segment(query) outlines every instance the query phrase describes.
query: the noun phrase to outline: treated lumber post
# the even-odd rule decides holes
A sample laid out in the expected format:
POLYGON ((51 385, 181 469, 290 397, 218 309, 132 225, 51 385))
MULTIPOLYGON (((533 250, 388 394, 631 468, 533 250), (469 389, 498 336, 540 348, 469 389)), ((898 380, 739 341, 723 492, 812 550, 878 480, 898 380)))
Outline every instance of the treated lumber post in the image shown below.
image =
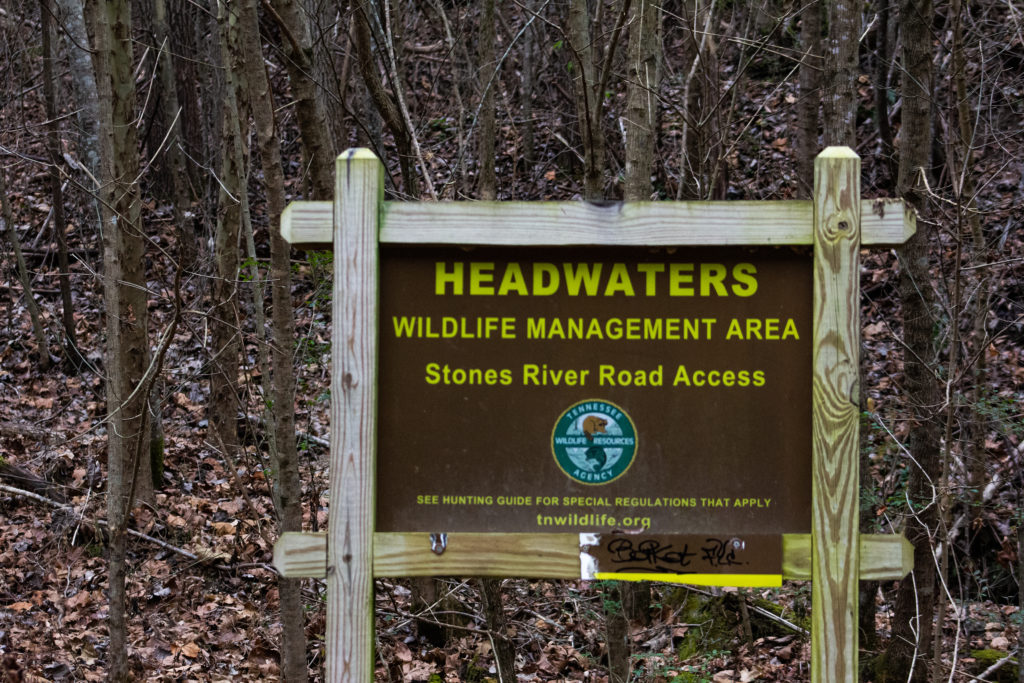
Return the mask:
MULTIPOLYGON (((602 204, 579 202, 388 202, 382 210, 379 243, 531 246, 605 245, 609 246, 812 245, 812 201, 775 201, 667 202, 638 202, 602 204)), ((904 243, 916 230, 916 214, 900 199, 877 199, 860 201, 862 245, 892 246, 904 243)), ((291 203, 282 216, 281 233, 293 247, 303 249, 329 249, 333 227, 332 202, 323 201, 300 201, 291 203)))
POLYGON ((383 196, 383 165, 368 149, 350 149, 337 158, 334 206, 334 278, 331 398, 330 508, 327 553, 328 584, 327 595, 327 680, 365 683, 373 678, 374 609, 373 604, 373 519, 374 515, 377 399, 378 225, 383 196))
MULTIPOLYGON (((431 551, 422 533, 399 533, 375 532, 373 544, 374 577, 443 576, 515 576, 544 578, 577 579, 581 574, 579 534, 462 533, 449 535, 448 548, 442 556, 431 551)), ((913 548, 903 535, 875 534, 860 534, 860 580, 897 580, 906 576, 913 567, 913 548)), ((322 578, 327 575, 327 533, 293 533, 283 533, 274 548, 274 565, 284 577, 322 578)), ((783 580, 808 580, 812 578, 811 534, 783 534, 783 580)))
POLYGON ((857 679, 857 620, 859 564, 858 521, 859 487, 858 435, 859 427, 859 254, 861 229, 860 158, 848 147, 828 147, 815 160, 813 215, 814 237, 812 463, 812 681, 818 683, 854 683, 857 679))

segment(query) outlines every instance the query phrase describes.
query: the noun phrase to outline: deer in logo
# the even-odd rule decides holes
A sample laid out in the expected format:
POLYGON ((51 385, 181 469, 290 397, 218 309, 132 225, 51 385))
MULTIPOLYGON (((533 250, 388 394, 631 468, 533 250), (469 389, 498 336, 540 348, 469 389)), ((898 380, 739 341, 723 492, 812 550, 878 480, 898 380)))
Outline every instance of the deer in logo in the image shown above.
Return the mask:
MULTIPOLYGON (((594 434, 603 434, 607 432, 605 428, 608 423, 606 419, 593 415, 589 415, 583 419, 582 426, 583 433, 589 443, 594 441, 594 434)), ((607 460, 607 455, 602 447, 595 445, 591 445, 586 451, 584 457, 595 473, 603 468, 607 460)))

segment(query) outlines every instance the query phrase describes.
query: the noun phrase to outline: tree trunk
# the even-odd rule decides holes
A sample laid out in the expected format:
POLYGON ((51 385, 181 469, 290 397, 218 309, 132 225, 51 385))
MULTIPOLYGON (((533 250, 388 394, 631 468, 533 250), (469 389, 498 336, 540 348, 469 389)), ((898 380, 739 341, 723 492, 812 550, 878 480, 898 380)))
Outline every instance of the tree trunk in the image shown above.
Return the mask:
POLYGON ((577 117, 584 153, 584 199, 595 200, 604 199, 605 145, 601 127, 603 108, 603 97, 595 97, 597 90, 598 73, 595 67, 595 48, 590 29, 590 18, 586 0, 570 0, 566 24, 567 40, 571 50, 574 68, 572 76, 575 86, 577 102, 577 117))
POLYGON ((26 301, 26 306, 29 311, 38 353, 46 361, 48 368, 49 356, 45 331, 42 323, 40 309, 34 298, 30 278, 23 255, 20 242, 14 222, 4 173, 0 171, 0 216, 4 224, 4 232, 14 252, 16 268, 26 301))
POLYGON ((373 56, 370 22, 373 10, 370 1, 360 0, 353 12, 352 30, 354 46, 359 60, 360 70, 369 94, 384 123, 392 133, 397 148, 405 192, 412 198, 419 198, 419 184, 415 169, 411 130, 407 127, 397 104, 383 87, 373 56))
POLYGON ((108 562, 109 636, 108 657, 109 679, 118 682, 130 680, 127 645, 125 566, 127 520, 135 496, 144 497, 147 487, 152 498, 149 458, 144 456, 147 429, 146 392, 138 390, 148 365, 147 304, 144 264, 144 240, 141 232, 139 190, 136 180, 139 167, 135 120, 135 101, 130 4, 125 0, 112 0, 98 7, 95 24, 96 46, 94 53, 101 111, 100 136, 104 217, 104 299, 107 335, 106 372, 108 457, 107 520, 109 527, 108 562))
POLYGON ((889 120, 889 73, 891 58, 889 40, 890 18, 890 0, 879 0, 878 24, 875 30, 876 39, 875 72, 875 113, 879 135, 879 143, 885 174, 880 183, 883 187, 891 188, 898 174, 892 129, 889 120))
MULTIPOLYGON (((538 29, 535 23, 531 23, 524 34, 522 44, 522 63, 521 70, 522 78, 520 86, 520 104, 522 147, 522 160, 528 174, 535 162, 535 127, 533 117, 533 101, 535 86, 535 75, 539 53, 538 29)), ((525 0, 524 5, 527 11, 524 21, 531 21, 537 9, 535 0, 525 0)))
POLYGON ((102 238, 101 215, 98 180, 100 176, 99 109, 98 92, 92 57, 89 52, 89 41, 82 0, 56 0, 60 22, 66 36, 65 49, 68 58, 73 97, 77 111, 77 126, 76 147, 79 160, 85 168, 79 175, 82 186, 94 193, 93 200, 98 237, 102 238))
MULTIPOLYGON (((65 230, 67 226, 64 211, 64 198, 60 173, 62 163, 56 101, 56 85, 53 70, 54 55, 50 23, 51 9, 47 0, 40 0, 43 59, 43 85, 46 115, 46 146, 51 165, 49 170, 53 216, 52 226, 57 246, 60 288, 62 307, 62 320, 65 332, 66 359, 72 368, 77 366, 81 358, 77 346, 69 272, 70 268, 65 230)), ((37 329, 37 340, 45 341, 40 346, 40 361, 43 371, 49 368, 50 360, 44 337, 39 337, 37 329)))
MULTIPOLYGON (((901 250, 900 298, 902 302, 906 351, 904 360, 907 401, 914 414, 914 425, 909 434, 907 449, 917 465, 911 467, 907 486, 910 504, 925 508, 908 518, 906 535, 914 546, 914 567, 912 576, 901 581, 896 601, 891 639, 879 672, 888 681, 907 681, 912 669, 914 681, 925 681, 929 668, 917 659, 925 659, 931 645, 936 587, 936 574, 931 542, 937 516, 936 505, 920 505, 935 494, 931 484, 938 481, 941 473, 939 431, 933 410, 942 403, 940 390, 931 363, 936 356, 933 342, 936 317, 933 291, 930 284, 928 230, 923 225, 901 250)), ((922 210, 925 196, 921 178, 930 166, 932 57, 931 50, 932 0, 902 0, 900 7, 904 66, 901 135, 902 140, 898 184, 900 193, 911 206, 922 210)))
MULTIPOLYGON (((211 42, 207 36, 209 12, 206 8, 191 0, 165 0, 167 22, 169 26, 167 49, 172 59, 177 101, 180 107, 180 114, 178 122, 179 140, 187 154, 193 159, 215 159, 220 142, 214 131, 204 126, 201 104, 209 111, 216 111, 219 106, 219 98, 206 95, 213 95, 204 74, 214 70, 200 68, 211 53, 206 51, 211 42)), ((192 187, 202 187, 205 180, 198 165, 188 164, 183 167, 188 176, 181 180, 192 187)))
POLYGON ((627 586, 626 582, 614 581, 604 582, 603 595, 603 606, 605 621, 609 679, 610 683, 628 683, 630 671, 630 647, 628 639, 629 628, 624 609, 622 591, 627 586))
POLYGON ((161 89, 162 105, 159 115, 161 127, 166 135, 163 151, 171 187, 172 211, 174 218, 179 259, 183 268, 189 270, 194 267, 197 254, 197 239, 189 211, 191 202, 187 181, 187 171, 182 148, 184 144, 182 137, 181 111, 176 89, 176 79, 171 51, 170 33, 167 14, 166 0, 153 0, 153 31, 159 54, 158 60, 159 80, 161 89))
POLYGON ((482 578, 480 582, 483 613, 492 639, 494 656, 499 683, 516 683, 517 679, 514 668, 515 660, 515 652, 514 645, 508 637, 508 626, 504 611, 501 589, 501 580, 494 578, 482 578))
POLYGON ((307 23, 296 0, 277 0, 272 4, 267 4, 268 11, 273 12, 281 28, 286 67, 296 108, 296 117, 302 142, 304 168, 309 170, 314 199, 329 200, 333 195, 334 188, 333 167, 334 154, 326 124, 326 120, 316 93, 316 85, 313 79, 312 49, 307 23))
MULTIPOLYGON (((960 0, 954 0, 951 9, 953 16, 953 45, 952 52, 955 104, 958 135, 953 137, 952 149, 946 156, 952 165, 951 173, 961 215, 967 221, 968 233, 960 237, 969 247, 970 260, 977 269, 968 272, 970 280, 966 285, 973 291, 971 311, 964 311, 971 323, 968 348, 969 355, 974 361, 971 371, 973 401, 972 406, 975 410, 985 399, 985 388, 987 369, 985 350, 988 344, 985 323, 989 309, 992 283, 988 268, 983 266, 990 260, 976 200, 977 189, 972 166, 975 152, 975 135, 973 113, 970 105, 967 81, 967 61, 963 39, 963 16, 966 11, 960 0)), ((976 502, 981 503, 981 494, 988 482, 986 450, 984 446, 986 419, 976 412, 966 419, 969 469, 968 475, 976 502)))
POLYGON ((798 137, 797 167, 799 196, 806 199, 812 197, 814 160, 819 151, 819 112, 821 100, 820 84, 822 63, 821 54, 821 5, 814 1, 805 5, 801 13, 801 38, 802 56, 799 68, 799 76, 798 137))
POLYGON ((660 5, 652 0, 636 0, 629 24, 629 35, 627 69, 627 106, 625 120, 626 146, 624 198, 628 201, 641 201, 650 200, 652 191, 651 178, 654 162, 658 104, 658 71, 657 57, 660 47, 660 5))
POLYGON ((859 4, 853 0, 832 0, 828 5, 828 34, 824 59, 824 146, 843 145, 856 149, 856 112, 857 98, 856 81, 858 70, 859 24, 859 4))
MULTIPOLYGON (((270 226, 273 337, 272 356, 274 421, 275 441, 272 446, 274 477, 273 494, 281 532, 302 531, 301 486, 295 439, 294 408, 295 387, 292 354, 295 343, 294 313, 291 296, 291 276, 289 260, 289 247, 279 233, 280 217, 285 205, 284 182, 279 138, 276 130, 273 104, 260 41, 257 0, 243 0, 240 16, 241 33, 250 95, 250 104, 255 126, 266 191, 268 222, 270 226)), ((279 585, 282 625, 282 678, 290 683, 307 681, 307 672, 303 606, 301 596, 301 580, 280 578, 279 585)))
POLYGON ((233 458, 238 448, 237 416, 241 406, 238 383, 239 357, 241 346, 241 330, 239 310, 239 244, 243 205, 247 191, 242 148, 242 131, 239 113, 239 100, 243 95, 239 81, 242 65, 237 23, 229 19, 223 3, 219 3, 220 45, 225 84, 222 130, 222 149, 219 176, 221 180, 214 240, 214 258, 216 271, 212 286, 210 402, 208 408, 210 428, 217 434, 216 443, 229 451, 227 455, 233 458))
MULTIPOLYGON (((349 112, 345 103, 351 64, 351 45, 347 43, 346 22, 340 20, 346 8, 345 4, 338 5, 318 0, 303 0, 304 10, 309 19, 312 46, 310 54, 312 79, 316 85, 315 92, 319 110, 324 113, 328 144, 327 153, 332 157, 349 146, 349 127, 345 117, 349 112), (333 56, 340 50, 343 56, 340 61, 333 56)), ((333 179, 333 163, 329 163, 329 176, 333 179)))
POLYGON ((724 199, 728 185, 728 168, 723 159, 722 130, 728 130, 728 123, 722 121, 722 97, 720 93, 717 48, 712 28, 716 19, 716 3, 690 0, 686 4, 685 55, 684 66, 688 66, 681 100, 684 111, 680 149, 680 179, 675 199, 724 199))
POLYGON ((497 196, 497 184, 495 166, 495 135, 496 117, 494 91, 496 78, 492 80, 496 63, 495 56, 495 15, 494 0, 484 0, 481 8, 479 49, 478 54, 478 78, 482 88, 480 122, 479 153, 479 196, 485 200, 494 200, 497 196))
MULTIPOLYGON (((653 172, 657 125, 659 76, 658 69, 658 54, 661 46, 660 5, 652 0, 635 0, 629 23, 629 40, 627 48, 627 106, 625 120, 626 149, 625 160, 624 199, 628 201, 647 201, 652 199, 651 177, 653 172)), ((628 622, 649 623, 651 596, 650 584, 645 582, 627 582, 620 585, 623 618, 628 622)))
MULTIPOLYGON (((458 147, 457 160, 452 169, 449 178, 456 178, 445 183, 445 189, 450 190, 454 196, 472 196, 472 185, 467 168, 468 133, 466 127, 468 117, 462 93, 467 81, 465 73, 471 63, 464 42, 457 42, 443 4, 440 0, 431 0, 431 4, 443 27, 446 47, 452 59, 451 66, 452 90, 457 108, 453 115, 456 121, 458 147), (455 58, 461 52, 467 57, 461 62, 455 58)), ((484 158, 482 152, 479 158, 484 158)))

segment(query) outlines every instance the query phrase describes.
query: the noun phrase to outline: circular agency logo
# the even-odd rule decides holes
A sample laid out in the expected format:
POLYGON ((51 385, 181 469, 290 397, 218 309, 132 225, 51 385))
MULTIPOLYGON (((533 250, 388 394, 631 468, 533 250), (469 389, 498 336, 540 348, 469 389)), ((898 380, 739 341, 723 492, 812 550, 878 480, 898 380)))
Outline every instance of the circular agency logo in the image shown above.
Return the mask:
POLYGON ((555 424, 552 436, 553 455, 557 465, 570 479, 583 484, 596 485, 608 483, 622 476, 631 465, 635 457, 637 445, 636 429, 632 420, 621 408, 607 401, 592 399, 574 404, 562 413, 555 424))

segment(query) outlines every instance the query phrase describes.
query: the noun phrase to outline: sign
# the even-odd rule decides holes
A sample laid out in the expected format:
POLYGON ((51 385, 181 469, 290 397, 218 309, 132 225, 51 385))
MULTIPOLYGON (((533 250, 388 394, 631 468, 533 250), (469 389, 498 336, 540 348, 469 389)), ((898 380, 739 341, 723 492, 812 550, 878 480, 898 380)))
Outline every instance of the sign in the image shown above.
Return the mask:
POLYGON ((858 156, 848 148, 830 147, 816 158, 812 202, 644 202, 604 205, 571 202, 383 202, 383 166, 369 150, 349 150, 338 158, 335 201, 294 203, 282 214, 282 233, 295 244, 333 244, 335 269, 332 340, 330 521, 328 533, 284 533, 275 545, 274 562, 283 577, 327 577, 326 681, 372 681, 374 670, 373 576, 487 576, 663 578, 674 575, 679 582, 759 585, 782 578, 812 579, 811 681, 857 680, 857 581, 903 578, 913 566, 913 547, 901 536, 858 532, 859 252, 866 245, 900 245, 915 232, 915 215, 898 200, 861 200, 858 156), (807 450, 811 460, 813 496, 807 496, 807 450))
POLYGON ((612 534, 608 535, 580 534, 582 577, 586 579, 647 580, 675 581, 696 585, 725 585, 741 587, 780 587, 782 578, 782 540, 780 535, 686 535, 612 534))
POLYGON ((812 258, 809 250, 786 248, 569 248, 380 248, 379 399, 376 530, 396 532, 609 532, 624 530, 657 533, 805 533, 811 528, 811 344, 812 258))

